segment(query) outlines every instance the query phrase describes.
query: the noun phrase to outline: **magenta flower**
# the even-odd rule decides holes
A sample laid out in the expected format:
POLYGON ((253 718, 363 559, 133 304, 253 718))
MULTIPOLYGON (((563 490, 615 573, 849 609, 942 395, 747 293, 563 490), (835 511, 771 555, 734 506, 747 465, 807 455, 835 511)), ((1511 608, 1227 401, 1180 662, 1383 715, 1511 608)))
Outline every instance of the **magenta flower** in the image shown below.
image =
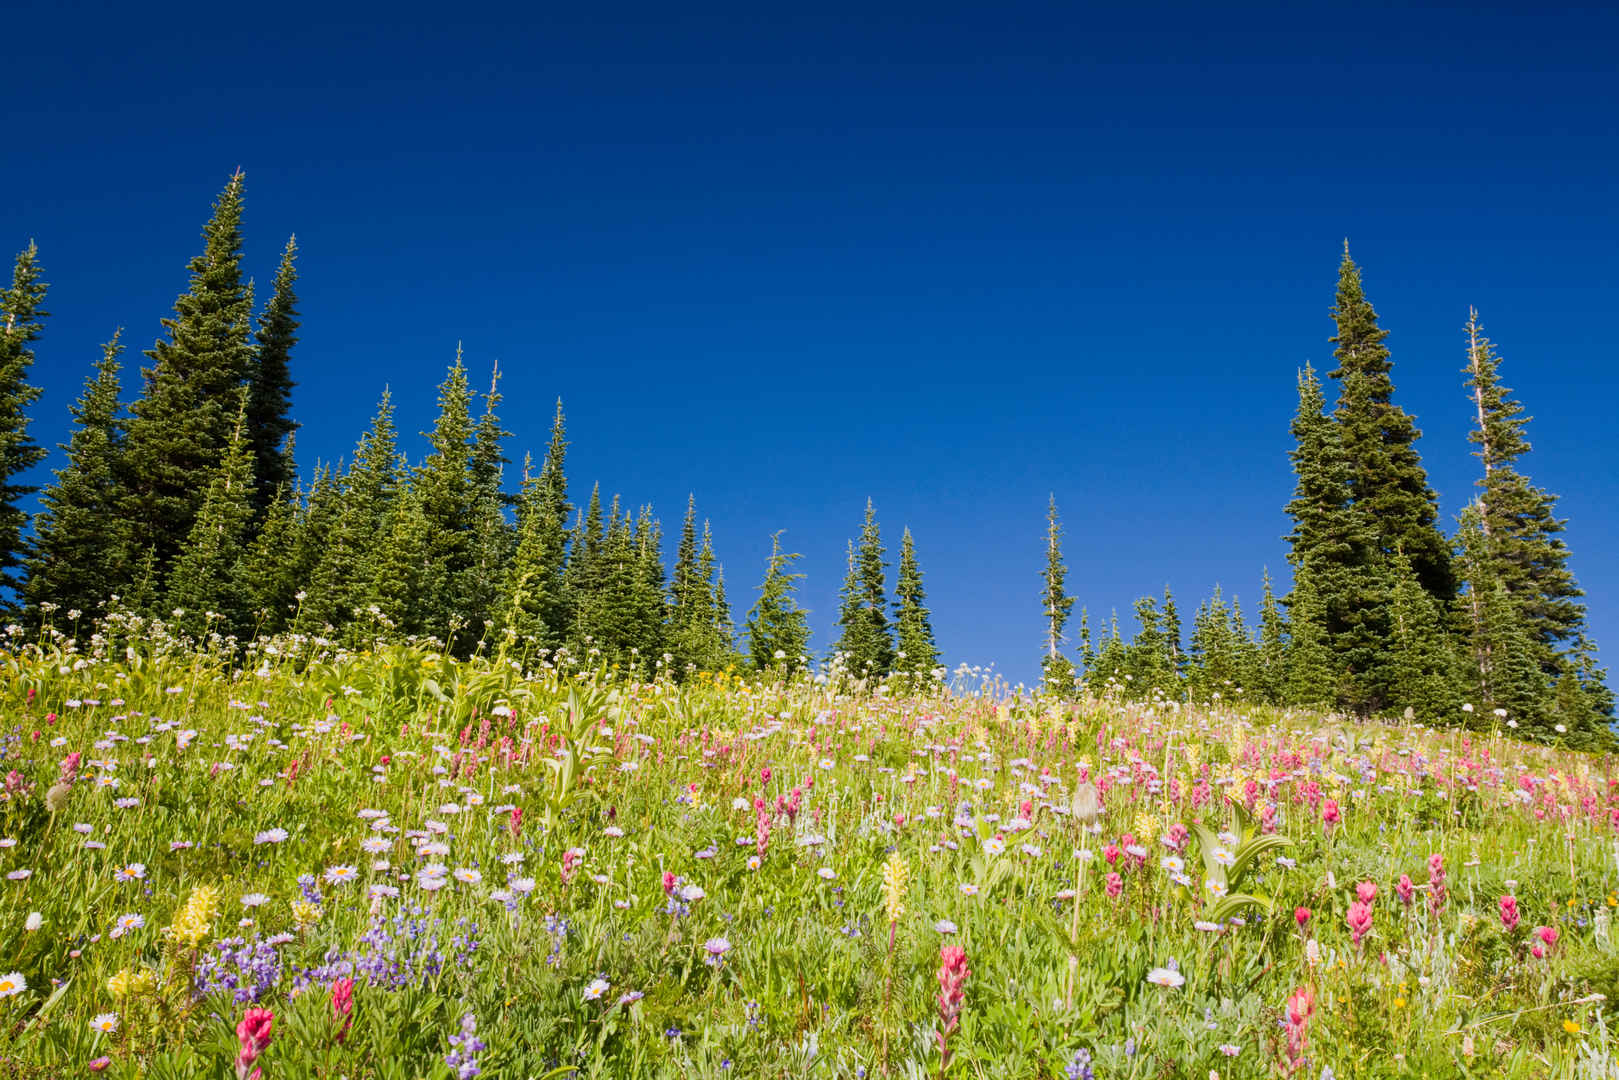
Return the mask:
POLYGON ((1521 918, 1515 897, 1511 895, 1505 895, 1500 898, 1498 903, 1500 920, 1504 928, 1509 932, 1516 929, 1519 924, 1521 918))

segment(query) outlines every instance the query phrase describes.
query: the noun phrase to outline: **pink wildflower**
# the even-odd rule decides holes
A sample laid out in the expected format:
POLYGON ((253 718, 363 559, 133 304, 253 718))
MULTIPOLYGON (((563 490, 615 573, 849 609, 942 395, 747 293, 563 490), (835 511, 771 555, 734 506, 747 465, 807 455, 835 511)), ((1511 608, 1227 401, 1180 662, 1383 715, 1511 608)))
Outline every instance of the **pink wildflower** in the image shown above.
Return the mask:
POLYGON ((341 1028, 336 1036, 336 1041, 343 1042, 346 1038, 351 1024, 354 1005, 354 980, 350 978, 342 978, 335 981, 332 986, 331 1005, 334 1018, 341 1022, 341 1028))
POLYGON ((1521 918, 1515 897, 1511 895, 1505 895, 1500 898, 1498 903, 1500 920, 1504 928, 1509 932, 1515 930, 1519 923, 1521 918))
POLYGON ((964 948, 952 945, 942 947, 940 953, 940 965, 936 975, 941 991, 938 1000, 940 1010, 941 1028, 936 1037, 941 1053, 941 1076, 950 1053, 947 1042, 949 1036, 957 1027, 964 1002, 964 983, 971 973, 968 967, 964 948))
POLYGON ((1415 887, 1409 875, 1402 874, 1396 886, 1396 892, 1402 902, 1408 906, 1412 903, 1415 887))
POLYGON ((253 1064, 271 1042, 275 1016, 272 1010, 254 1007, 247 1010, 236 1028, 239 1045, 239 1051, 235 1063, 235 1069, 238 1080, 258 1080, 262 1072, 253 1064))
POLYGON ((1347 921, 1351 930, 1354 944, 1359 946, 1363 937, 1370 931, 1373 921, 1373 915, 1371 905, 1363 901, 1356 901, 1351 904, 1347 916, 1347 921))

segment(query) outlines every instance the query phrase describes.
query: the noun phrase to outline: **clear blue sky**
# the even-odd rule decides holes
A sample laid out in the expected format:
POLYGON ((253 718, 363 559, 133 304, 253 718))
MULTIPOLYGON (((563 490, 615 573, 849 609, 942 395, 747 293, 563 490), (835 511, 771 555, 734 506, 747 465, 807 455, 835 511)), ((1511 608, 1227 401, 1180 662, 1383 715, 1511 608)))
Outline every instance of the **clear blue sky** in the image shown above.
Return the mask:
POLYGON ((409 433, 431 425, 434 389, 459 340, 475 372, 500 362, 513 455, 543 450, 553 399, 565 399, 576 501, 593 483, 655 506, 672 534, 690 490, 713 525, 739 622, 758 584, 773 529, 802 560, 818 650, 828 643, 846 542, 871 495, 893 552, 904 524, 914 532, 946 661, 996 664, 1014 680, 1036 676, 1044 509, 1054 491, 1066 521, 1070 587, 1097 620, 1170 583, 1186 615, 1217 581, 1251 607, 1264 565, 1284 583, 1289 425, 1297 366, 1330 367, 1329 312, 1342 240, 1348 236, 1393 348, 1398 401, 1415 414, 1447 528, 1472 490, 1461 329, 1471 303, 1504 356, 1504 374, 1534 417, 1528 473, 1558 494, 1596 637, 1619 662, 1619 459, 1613 314, 1619 279, 1619 14, 1547 4, 1513 15, 1482 5, 919 5, 913 13, 873 14, 863 5, 796 15, 758 4, 694 12, 658 5, 415 6, 283 5, 142 8, 48 3, 10 12, 0 232, 7 253, 36 237, 53 289, 38 364, 40 441, 66 439, 69 402, 112 329, 125 326, 132 368, 181 289, 210 201, 236 166, 246 170, 248 258, 262 287, 289 232, 301 243, 303 339, 295 358, 301 463, 349 454, 387 382, 409 433))

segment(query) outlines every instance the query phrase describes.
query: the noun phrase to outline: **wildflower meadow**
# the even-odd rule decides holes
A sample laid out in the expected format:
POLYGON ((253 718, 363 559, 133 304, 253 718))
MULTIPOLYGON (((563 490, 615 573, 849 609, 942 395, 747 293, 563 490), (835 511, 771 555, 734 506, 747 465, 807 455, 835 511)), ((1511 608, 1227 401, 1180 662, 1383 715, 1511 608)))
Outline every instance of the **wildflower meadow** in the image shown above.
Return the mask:
POLYGON ((83 654, 58 645, 15 647, 5 655, 0 758, 0 1060, 8 1077, 728 1077, 1613 1077, 1619 965, 1611 923, 1619 886, 1619 781, 1611 758, 1516 742, 1498 716, 1446 731, 1271 708, 1029 696, 963 669, 946 683, 720 671, 680 682, 481 652, 465 660, 414 643, 343 652, 309 639, 260 640, 242 658, 173 647, 149 623, 114 624, 83 654))

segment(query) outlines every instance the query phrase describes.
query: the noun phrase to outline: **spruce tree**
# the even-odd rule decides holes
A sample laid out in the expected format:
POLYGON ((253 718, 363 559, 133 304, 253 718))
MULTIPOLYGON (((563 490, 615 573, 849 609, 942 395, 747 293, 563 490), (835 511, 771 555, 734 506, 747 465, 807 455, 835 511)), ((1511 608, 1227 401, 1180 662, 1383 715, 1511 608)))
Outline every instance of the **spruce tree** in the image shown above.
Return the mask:
POLYGON ((671 629, 678 635, 700 617, 700 608, 707 603, 706 582, 700 588, 697 579, 698 548, 697 544, 695 498, 694 493, 689 493, 673 570, 671 575, 669 600, 671 629))
POLYGON ((502 489, 504 466, 509 463, 504 455, 503 442, 512 434, 502 428, 497 412, 502 397, 498 391, 499 372, 497 368, 485 399, 485 407, 474 434, 470 462, 473 508, 473 530, 469 563, 460 590, 473 638, 481 638, 498 615, 497 607, 517 540, 504 511, 510 500, 502 489))
POLYGON ((70 408, 75 427, 68 443, 61 445, 67 456, 67 467, 55 471, 56 481, 41 492, 41 511, 34 519, 35 534, 24 591, 33 613, 41 602, 55 602, 65 611, 78 610, 85 614, 84 627, 108 598, 125 587, 133 573, 127 530, 118 513, 123 446, 120 395, 119 333, 102 347, 102 356, 78 401, 70 408))
POLYGON ((897 631, 897 650, 894 669, 908 672, 923 679, 931 680, 939 655, 925 602, 925 594, 921 572, 916 559, 912 534, 907 526, 903 532, 895 589, 895 624, 897 631))
POLYGON ((127 443, 129 483, 125 508, 137 550, 152 549, 159 577, 165 574, 188 537, 235 427, 239 391, 253 371, 254 351, 250 336, 252 296, 241 272, 243 177, 238 171, 224 189, 203 232, 204 250, 190 261, 188 290, 175 301, 175 315, 162 321, 168 335, 147 352, 153 366, 143 369, 144 391, 131 407, 127 443))
POLYGON ((255 457, 255 506, 261 513, 283 492, 290 489, 297 477, 288 471, 283 447, 298 425, 291 419, 291 392, 295 384, 291 376, 290 358, 300 324, 296 307, 296 237, 287 241, 274 281, 272 294, 259 319, 255 337, 256 347, 249 376, 248 428, 255 457))
POLYGON ((1289 638, 1282 692, 1282 703, 1295 706, 1334 706, 1340 698, 1340 685, 1343 675, 1332 650, 1325 604, 1317 591, 1312 576, 1296 579, 1287 601, 1289 638))
MULTIPOLYGON (((308 596, 315 573, 335 532, 341 511, 341 493, 340 478, 334 475, 331 466, 317 463, 310 486, 302 506, 293 523, 291 542, 291 556, 288 575, 295 585, 293 592, 294 603, 299 610, 308 596)), ((308 625, 294 613, 288 613, 288 624, 308 625)))
MULTIPOLYGON (((1289 676, 1295 701, 1304 690, 1295 684, 1301 670, 1327 676, 1334 690, 1332 697, 1313 696, 1319 691, 1309 691, 1311 703, 1327 701, 1366 714, 1382 705, 1390 675, 1387 642, 1387 576, 1373 526, 1362 506, 1351 501, 1351 471, 1342 449, 1340 427, 1324 415, 1324 394, 1313 370, 1307 364, 1299 376, 1299 406, 1291 427, 1296 445, 1290 454, 1296 478, 1295 495, 1286 508, 1295 525, 1286 538, 1290 541, 1289 560, 1294 569, 1294 592, 1307 591, 1315 608, 1311 616, 1310 637, 1308 663, 1289 676), (1324 656, 1313 651, 1318 646, 1325 650, 1324 656)), ((1286 606, 1294 614, 1295 600, 1290 595, 1286 606)))
POLYGON ((1334 356, 1338 366, 1328 374, 1341 382, 1335 416, 1354 506, 1373 525, 1375 550, 1387 558, 1397 551, 1405 553, 1419 581, 1441 605, 1448 604, 1455 591, 1448 546, 1437 528, 1437 497, 1429 484, 1415 444, 1420 435, 1411 417, 1393 401, 1392 365, 1385 341, 1389 333, 1379 327, 1375 311, 1364 293, 1359 269, 1350 257, 1346 241, 1332 315, 1336 324, 1334 356))
POLYGON ((1138 629, 1125 648, 1121 676, 1131 697, 1149 697, 1154 690, 1162 690, 1170 684, 1171 677, 1169 661, 1170 653, 1163 627, 1163 613, 1158 609, 1155 597, 1139 597, 1133 605, 1138 629))
POLYGON ((1273 705, 1282 703, 1287 669, 1287 624, 1275 595, 1267 568, 1264 573, 1260 614, 1259 664, 1256 691, 1258 699, 1273 705))
POLYGON ((293 575, 298 525, 299 497, 295 489, 282 488, 265 511, 261 525, 236 567, 237 589, 246 606, 246 615, 258 632, 273 635, 286 629, 290 624, 300 583, 293 575))
POLYGON ((777 668, 788 674, 801 669, 809 646, 810 634, 806 611, 798 606, 795 598, 796 582, 804 578, 802 573, 790 572, 789 567, 801 556, 797 553, 782 553, 779 531, 772 535, 772 550, 758 598, 749 613, 746 623, 749 657, 754 670, 761 672, 777 668))
POLYGON ((1460 570, 1468 588, 1456 599, 1466 631, 1465 646, 1470 696, 1487 709, 1505 709, 1509 717, 1525 736, 1544 738, 1551 734, 1551 683, 1539 662, 1540 650, 1505 583, 1492 576, 1489 542, 1483 531, 1483 510, 1476 500, 1463 510, 1457 538, 1460 570))
POLYGON ((377 605, 385 626, 391 628, 396 635, 407 637, 423 633, 425 629, 421 584, 427 569, 430 526, 424 513, 420 487, 407 477, 402 482, 380 537, 381 547, 375 558, 375 575, 371 592, 371 602, 377 605))
POLYGON ((240 634, 251 627, 250 600, 241 594, 236 566, 248 542, 252 518, 253 456, 246 426, 247 395, 245 388, 238 391, 238 414, 232 437, 205 493, 202 505, 168 582, 166 604, 183 614, 176 616, 180 626, 196 637, 210 624, 209 613, 219 616, 212 624, 222 632, 240 634))
POLYGON ((1062 653, 1062 646, 1066 639, 1062 633, 1076 600, 1065 592, 1066 567, 1061 553, 1061 526, 1053 493, 1049 496, 1046 538, 1046 559, 1041 597, 1045 624, 1044 654, 1042 658, 1042 681, 1048 691, 1067 694, 1073 690, 1074 666, 1062 653))
POLYGON ((1413 716, 1429 724, 1452 723, 1460 716, 1456 680, 1457 659, 1451 646, 1439 608, 1417 579, 1407 559, 1398 554, 1395 563, 1395 582, 1391 597, 1392 671, 1389 696, 1391 709, 1401 710, 1409 708, 1413 716))
POLYGON ((0 587, 19 593, 21 581, 14 571, 23 566, 27 548, 23 535, 28 515, 20 502, 37 491, 36 487, 18 483, 20 476, 46 458, 46 450, 34 442, 29 432, 29 409, 43 392, 27 380, 35 357, 30 345, 39 338, 47 313, 42 307, 48 286, 43 280, 35 243, 31 244, 16 257, 10 286, 0 292, 0 587))
POLYGON ((476 520, 475 492, 470 467, 470 441, 473 435, 472 396, 459 346, 454 363, 438 390, 439 413, 432 432, 426 434, 431 450, 417 470, 421 510, 426 526, 426 556, 419 585, 421 625, 425 633, 442 639, 450 649, 463 653, 482 632, 482 627, 472 627, 465 596, 460 593, 473 562, 473 531, 476 520))
POLYGON ((1163 596, 1162 617, 1163 638, 1167 655, 1166 659, 1171 683, 1178 689, 1179 683, 1184 679, 1187 659, 1182 643, 1182 627, 1177 607, 1168 584, 1166 583, 1163 596))
POLYGON ((1486 574, 1510 593, 1530 635, 1537 645, 1537 660, 1548 675, 1559 670, 1557 652, 1578 634, 1586 618, 1581 593, 1567 565, 1569 552, 1560 535, 1566 523, 1554 515, 1556 497, 1533 485, 1517 468, 1517 461, 1531 449, 1523 431, 1529 419, 1499 380, 1499 358, 1479 325, 1476 311, 1470 309, 1468 325, 1468 384, 1478 426, 1468 435, 1483 466, 1478 503, 1486 574))
POLYGON ((859 545, 850 544, 847 577, 842 591, 838 625, 842 630, 833 652, 843 655, 849 670, 858 677, 883 677, 892 670, 894 655, 892 632, 887 620, 884 551, 872 501, 868 499, 859 545))
POLYGON ((500 601, 507 628, 515 632, 525 644, 552 650, 566 641, 569 621, 565 576, 568 544, 567 517, 573 508, 568 504, 565 471, 566 439, 561 399, 557 401, 549 448, 538 475, 526 475, 517 506, 518 523, 516 545, 500 601))

